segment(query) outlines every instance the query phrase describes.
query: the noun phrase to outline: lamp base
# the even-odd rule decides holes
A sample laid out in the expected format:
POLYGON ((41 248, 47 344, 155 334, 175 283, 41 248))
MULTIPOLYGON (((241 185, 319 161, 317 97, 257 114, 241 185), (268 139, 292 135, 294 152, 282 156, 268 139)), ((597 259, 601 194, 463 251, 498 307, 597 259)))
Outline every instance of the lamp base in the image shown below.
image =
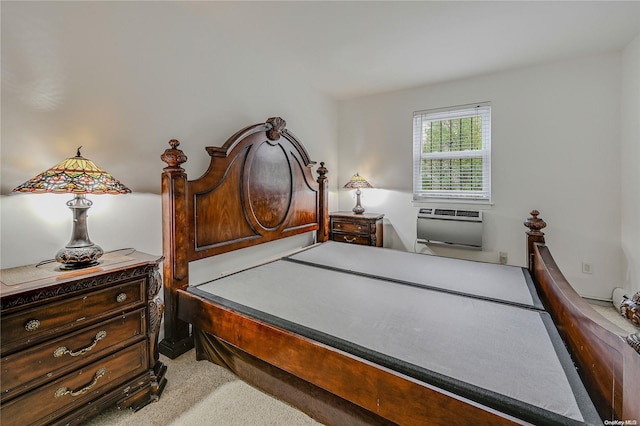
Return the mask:
POLYGON ((97 259, 101 257, 104 252, 100 246, 93 244, 88 246, 76 247, 65 247, 56 253, 56 261, 60 263, 60 269, 65 270, 80 269, 97 265, 100 263, 97 259))
POLYGON ((352 210, 354 214, 363 214, 365 210, 361 205, 356 205, 352 210))
POLYGON ((353 214, 363 214, 365 210, 361 205, 360 199, 361 195, 361 192, 359 188, 358 188, 356 192, 356 195, 357 199, 356 206, 351 210, 355 213, 353 214))
POLYGON ((56 260, 61 264, 60 269, 66 270, 71 269, 79 269, 97 265, 99 262, 96 260, 104 254, 103 249, 99 246, 91 242, 89 238, 86 224, 87 220, 87 210, 91 207, 92 202, 86 198, 85 194, 76 194, 74 198, 67 203, 73 214, 73 227, 71 239, 67 245, 56 253, 56 260))

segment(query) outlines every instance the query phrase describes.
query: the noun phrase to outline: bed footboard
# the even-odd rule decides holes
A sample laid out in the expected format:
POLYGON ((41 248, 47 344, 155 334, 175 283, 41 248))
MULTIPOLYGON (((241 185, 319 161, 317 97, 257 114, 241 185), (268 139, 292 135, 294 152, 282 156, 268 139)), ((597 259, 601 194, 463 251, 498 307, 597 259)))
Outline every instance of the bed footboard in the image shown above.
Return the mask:
POLYGON ((535 279, 543 302, 550 313, 578 369, 580 375, 601 417, 610 421, 640 421, 640 354, 637 333, 629 335, 623 330, 603 317, 578 295, 560 271, 549 250, 545 245, 543 229, 547 224, 536 216, 540 213, 534 210, 531 217, 525 224, 528 228, 528 241, 529 267, 535 279))

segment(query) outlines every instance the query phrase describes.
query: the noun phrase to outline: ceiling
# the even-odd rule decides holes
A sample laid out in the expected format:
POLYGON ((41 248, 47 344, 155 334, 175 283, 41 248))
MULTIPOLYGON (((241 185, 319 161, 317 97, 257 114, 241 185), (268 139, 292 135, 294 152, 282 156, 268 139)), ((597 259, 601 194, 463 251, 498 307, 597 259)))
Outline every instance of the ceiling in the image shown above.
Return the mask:
MULTIPOLYGON (((206 1, 2 2, 2 9, 12 18, 3 18, 3 59, 41 61, 52 73, 50 57, 56 42, 82 50, 82 42, 108 54, 124 46, 135 52, 154 53, 173 43, 174 60, 191 59, 185 48, 204 58, 213 55, 217 64, 239 61, 250 52, 252 57, 286 68, 288 73, 339 100, 459 79, 523 67, 621 50, 640 33, 640 0, 632 1, 293 1, 206 1)), ((3 87, 10 87, 12 79, 3 64, 3 87)))
POLYGON ((334 1, 314 2, 300 1, 268 2, 183 2, 182 6, 224 33, 237 44, 244 44, 294 65, 303 77, 338 100, 370 94, 390 91, 589 55, 620 50, 640 32, 640 1, 605 1, 593 2, 571 1, 501 1, 495 2, 467 1, 356 1, 342 2, 334 1))

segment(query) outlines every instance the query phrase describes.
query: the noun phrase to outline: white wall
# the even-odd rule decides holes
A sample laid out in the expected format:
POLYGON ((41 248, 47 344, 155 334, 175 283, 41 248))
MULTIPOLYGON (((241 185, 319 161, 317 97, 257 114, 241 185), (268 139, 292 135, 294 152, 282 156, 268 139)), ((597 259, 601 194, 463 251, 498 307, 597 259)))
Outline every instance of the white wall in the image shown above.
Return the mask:
POLYGON ((200 10, 189 2, 5 2, 2 6, 2 193, 6 193, 36 173, 75 153, 76 148, 82 144, 84 156, 93 160, 137 192, 159 193, 162 164, 159 158, 171 138, 179 139, 189 158, 186 170, 199 176, 208 164, 203 146, 221 144, 240 128, 277 116, 283 117, 292 131, 306 144, 312 158, 325 161, 328 167, 336 162, 336 109, 334 101, 288 71, 294 64, 279 62, 277 54, 238 44, 226 33, 200 17, 200 10))
MULTIPOLYGON (((508 252, 508 264, 525 265, 525 229, 522 224, 532 209, 538 209, 549 225, 546 229, 547 241, 563 272, 582 295, 610 299, 612 288, 622 284, 622 251, 620 245, 620 169, 621 165, 620 130, 620 53, 606 55, 583 58, 554 64, 477 77, 465 80, 346 101, 339 104, 339 183, 345 182, 356 170, 379 189, 366 193, 362 203, 370 211, 385 213, 385 246, 399 249, 424 251, 422 246, 415 246, 417 206, 412 205, 412 111, 487 101, 492 103, 492 205, 485 207, 484 251, 480 252, 431 247, 434 253, 497 262, 499 252, 508 252), (593 274, 582 273, 582 261, 591 262, 593 274)), ((351 195, 343 189, 339 197, 339 208, 346 211, 354 205, 351 195)))
MULTIPOLYGON (((266 51, 237 43, 233 37, 202 19, 197 4, 186 2, 3 2, 1 20, 2 58, 1 159, 0 182, 2 194, 9 194, 13 188, 67 157, 75 155, 77 146, 83 146, 82 154, 108 171, 138 194, 159 194, 163 163, 160 156, 172 138, 179 139, 188 159, 185 167, 191 179, 201 176, 210 162, 204 146, 219 145, 239 129, 281 115, 287 122, 287 127, 306 145, 312 160, 325 161, 329 172, 330 188, 334 188, 337 165, 337 107, 334 101, 288 71, 294 64, 280 62, 276 50, 266 51)), ((0 265, 6 267, 49 259, 70 239, 71 214, 65 204, 69 197, 25 194, 2 198, 0 265), (34 212, 19 206, 34 204, 39 205, 34 212), (51 222, 45 217, 54 211, 57 219, 51 222)), ((161 238, 159 196, 150 196, 149 202, 138 203, 130 196, 94 196, 89 222, 89 233, 92 240, 107 250, 130 244, 161 255, 161 238)))
POLYGON ((621 237, 623 254, 625 287, 633 291, 629 293, 640 291, 640 226, 639 215, 640 209, 640 131, 638 126, 640 122, 640 34, 623 50, 622 61, 622 130, 621 159, 622 216, 621 237))
MULTIPOLYGON (((0 267, 5 268, 54 259, 57 252, 70 240, 72 231, 72 213, 65 203, 74 197, 70 195, 46 194, 33 195, 20 193, 0 197, 0 214, 2 237, 0 241, 0 267)), ((92 242, 100 246, 105 252, 122 249, 132 248, 158 256, 162 255, 161 212, 161 196, 156 194, 134 193, 115 196, 111 195, 87 196, 94 204, 88 211, 87 225, 89 236, 92 242)))

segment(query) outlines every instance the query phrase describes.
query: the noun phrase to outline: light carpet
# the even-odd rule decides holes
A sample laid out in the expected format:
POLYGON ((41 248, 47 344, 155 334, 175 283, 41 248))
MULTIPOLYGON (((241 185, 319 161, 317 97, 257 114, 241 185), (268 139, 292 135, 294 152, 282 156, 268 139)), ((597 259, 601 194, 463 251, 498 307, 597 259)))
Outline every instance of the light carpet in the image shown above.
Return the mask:
POLYGON ((260 391, 244 382, 228 370, 208 361, 196 361, 193 350, 173 360, 161 356, 161 361, 167 365, 167 384, 158 402, 152 403, 135 413, 129 409, 121 410, 110 408, 85 422, 83 426, 156 426, 165 425, 178 426, 201 425, 223 426, 270 425, 304 426, 320 424, 299 410, 260 391))

